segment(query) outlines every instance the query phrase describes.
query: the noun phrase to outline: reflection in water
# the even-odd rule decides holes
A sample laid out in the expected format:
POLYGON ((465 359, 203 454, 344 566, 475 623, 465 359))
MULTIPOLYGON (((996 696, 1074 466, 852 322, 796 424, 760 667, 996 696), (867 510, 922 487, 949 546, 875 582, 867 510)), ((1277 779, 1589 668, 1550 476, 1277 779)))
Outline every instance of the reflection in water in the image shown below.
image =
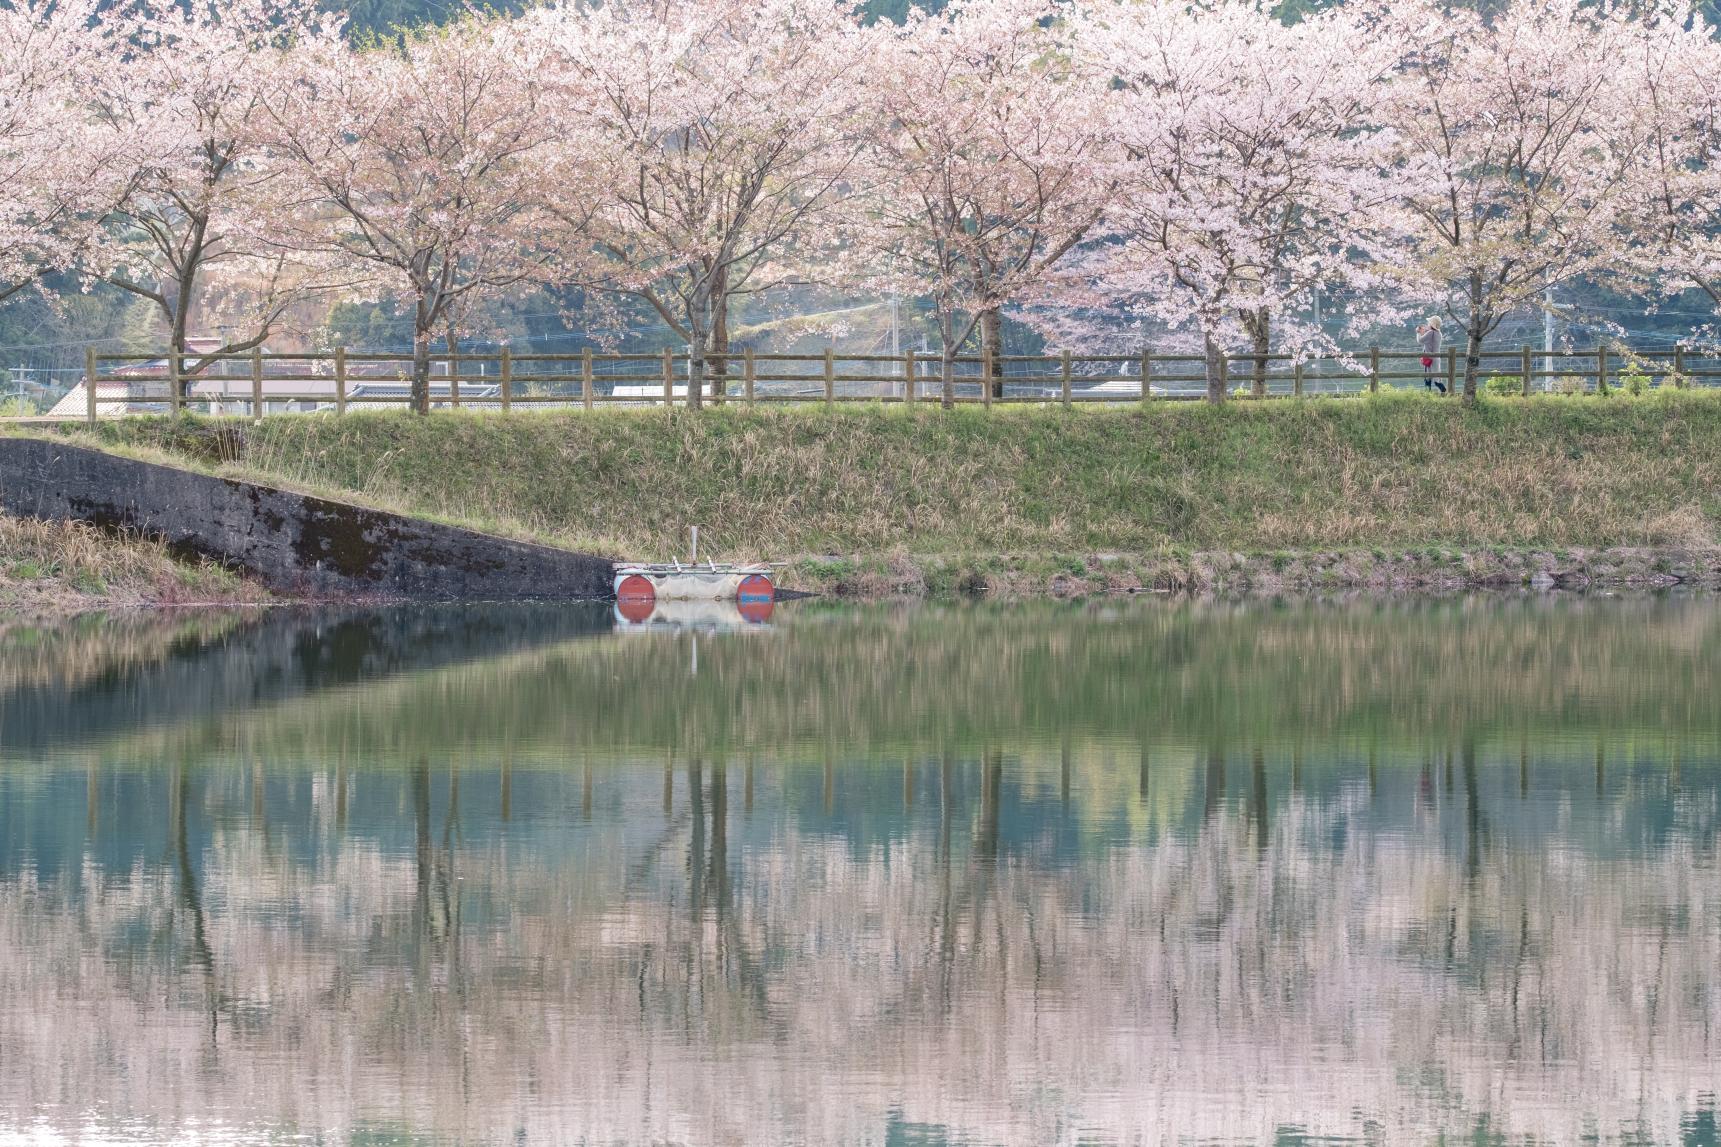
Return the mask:
POLYGON ((784 612, 770 632, 703 633, 694 675, 685 633, 611 635, 607 621, 504 610, 203 619, 194 632, 121 624, 104 667, 100 631, 0 634, 9 667, 0 690, 0 1141, 27 1128, 167 1142, 197 1136, 536 1142, 1014 1142, 1475 1138, 1713 1142, 1721 1023, 1721 752, 1716 602, 1665 600, 1331 607, 1169 605, 784 612), (204 666, 252 685, 205 683, 201 701, 157 701, 204 666))

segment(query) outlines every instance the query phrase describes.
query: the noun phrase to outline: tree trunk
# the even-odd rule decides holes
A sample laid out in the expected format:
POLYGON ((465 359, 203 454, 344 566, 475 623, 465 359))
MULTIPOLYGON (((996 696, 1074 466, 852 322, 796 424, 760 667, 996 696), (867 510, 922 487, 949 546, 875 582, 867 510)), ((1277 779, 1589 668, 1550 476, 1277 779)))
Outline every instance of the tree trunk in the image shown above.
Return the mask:
POLYGON ((703 392, 705 383, 706 351, 710 333, 696 325, 690 329, 691 338, 689 344, 686 396, 686 407, 691 410, 699 410, 703 408, 703 392))
POLYGON ((955 402, 955 363, 956 349, 954 345, 954 316, 948 311, 941 311, 938 317, 939 321, 941 343, 940 360, 942 392, 941 397, 941 407, 946 410, 952 409, 955 402))
POLYGON ((1253 355, 1252 397, 1257 399, 1267 397, 1267 356, 1270 351, 1270 311, 1265 306, 1241 311, 1240 315, 1246 330, 1250 336, 1253 355))
POLYGON ((710 393, 713 399, 720 402, 726 396, 729 370, 728 356, 730 348, 728 328, 729 293, 727 287, 727 266, 718 268, 713 277, 712 301, 711 349, 713 355, 710 365, 711 386, 710 393))
MULTIPOLYGON (((1477 397, 1477 381, 1479 373, 1483 339, 1480 326, 1473 326, 1466 338, 1466 359, 1463 389, 1463 399, 1467 404, 1476 402, 1477 397)), ((1439 369, 1438 362, 1435 369, 1439 369)))
POLYGON ((413 365, 410 394, 410 405, 413 411, 421 415, 428 415, 430 403, 430 358, 433 333, 427 326, 420 325, 415 327, 413 347, 413 365))
POLYGON ((705 383, 705 343, 708 335, 696 327, 692 332, 692 340, 689 344, 689 354, 686 402, 687 408, 691 410, 699 410, 703 408, 703 390, 705 383))
POLYGON ((167 333, 167 350, 172 351, 167 358, 167 386, 174 396, 184 397, 189 388, 183 374, 186 363, 186 342, 189 338, 189 318, 186 314, 186 285, 182 280, 176 287, 174 298, 174 311, 171 316, 167 333), (179 363, 179 370, 174 370, 174 363, 179 363))
POLYGON ((174 309, 170 319, 170 351, 175 353, 182 372, 169 380, 182 398, 189 389, 183 371, 188 338, 189 313, 197 287, 197 280, 204 254, 208 220, 206 215, 192 216, 187 245, 173 264, 175 279, 173 286, 174 309))
POLYGON ((712 300, 709 283, 695 289, 689 309, 688 371, 686 404, 689 410, 702 410, 706 354, 710 345, 712 300))
POLYGON ((1218 405, 1225 401, 1227 384, 1224 367, 1223 353, 1218 343, 1209 335, 1204 337, 1205 374, 1207 387, 1207 399, 1212 404, 1218 405))
POLYGON ((459 371, 458 359, 459 351, 459 340, 454 324, 451 320, 446 326, 444 339, 447 356, 446 371, 448 382, 449 408, 455 408, 453 400, 458 388, 457 380, 459 371))
POLYGON ((1477 401, 1477 385, 1483 340, 1490 319, 1481 272, 1471 271, 1469 283, 1469 304, 1466 347, 1466 357, 1463 390, 1463 400, 1467 405, 1477 401))
POLYGON ((994 308, 982 313, 980 325, 982 348, 990 351, 990 376, 983 383, 990 386, 993 398, 1002 398, 1004 394, 1004 375, 1001 312, 994 308))

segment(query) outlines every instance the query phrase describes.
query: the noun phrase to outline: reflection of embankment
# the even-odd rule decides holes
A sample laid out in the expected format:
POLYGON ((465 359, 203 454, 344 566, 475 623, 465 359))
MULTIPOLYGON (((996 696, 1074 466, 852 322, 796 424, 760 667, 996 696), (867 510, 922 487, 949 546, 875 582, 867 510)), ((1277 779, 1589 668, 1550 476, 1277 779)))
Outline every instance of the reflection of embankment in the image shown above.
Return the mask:
MULTIPOLYGON (((1685 788, 1665 811, 1663 844, 1614 858, 1563 847, 1510 848, 1512 809, 1489 798, 1512 765, 1461 755, 1451 776, 1413 794, 1381 830, 1363 780, 1334 795, 1271 797, 1253 762, 1233 763, 1229 789, 1184 830, 1120 843, 1078 867, 1007 826, 1015 788, 1001 759, 922 767, 910 827, 873 845, 815 831, 789 791, 759 782, 752 815, 740 770, 694 766, 678 774, 671 807, 644 819, 658 778, 635 774, 630 817, 598 816, 558 854, 467 828, 472 783, 415 766, 396 780, 399 839, 337 833, 343 798, 323 784, 303 825, 324 847, 298 848, 261 811, 208 825, 194 897, 174 841, 148 862, 0 879, 0 1102, 14 1110, 107 1108, 171 1126, 240 1114, 272 1125, 332 1131, 412 1113, 424 1132, 544 1141, 828 1141, 876 1139, 890 1115, 983 1142, 1073 1141, 1085 1127, 1122 1141, 1164 1141, 1190 1129, 1260 1142, 1284 1127, 1423 1142, 1437 1129, 1576 1141, 1588 1130, 1670 1140, 1701 1093, 1721 1090, 1721 1001, 1711 987, 1721 948, 1713 785, 1685 788)), ((1639 812, 1629 785, 1594 814, 1628 820, 1639 812)))
POLYGON ((1466 732, 1480 743, 1512 744, 1554 736, 1607 741, 1612 752, 1640 742, 1711 751, 1721 742, 1721 606, 1700 598, 1634 601, 1499 601, 1278 609, 1270 603, 1184 604, 1151 601, 1027 607, 929 607, 798 613, 772 633, 573 642, 396 678, 380 687, 222 715, 130 745, 125 753, 193 760, 240 744, 279 760, 320 761, 342 753, 400 760, 625 759, 643 751, 741 755, 753 751, 886 756, 937 745, 973 749, 989 743, 1247 744, 1302 739, 1312 747, 1340 744, 1390 753, 1466 732))
POLYGON ((495 656, 610 629, 608 613, 601 604, 441 608, 412 607, 339 611, 274 610, 202 620, 99 619, 40 629, 15 628, 0 634, 0 729, 0 755, 34 753, 151 729, 202 728, 260 705, 298 701, 318 706, 326 691, 495 656))
POLYGON ((207 647, 257 615, 255 610, 199 610, 191 611, 137 612, 111 615, 91 614, 47 622, 16 620, 0 624, 0 699, 26 688, 73 690, 87 687, 92 681, 135 673, 160 665, 173 656, 207 647))

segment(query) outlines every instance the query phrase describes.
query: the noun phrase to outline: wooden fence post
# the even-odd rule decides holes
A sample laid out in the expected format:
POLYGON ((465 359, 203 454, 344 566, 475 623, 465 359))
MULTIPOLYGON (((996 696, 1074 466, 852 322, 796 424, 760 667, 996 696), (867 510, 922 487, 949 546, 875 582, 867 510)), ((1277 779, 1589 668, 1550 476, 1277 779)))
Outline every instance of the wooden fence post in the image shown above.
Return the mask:
POLYGON ((1380 360, 1380 351, 1378 346, 1372 346, 1370 350, 1370 368, 1368 389, 1370 393, 1378 393, 1380 378, 1379 364, 1380 360))
POLYGON ((830 408, 834 402, 835 380, 834 348, 827 346, 824 353, 824 390, 826 407, 830 408))
POLYGON ((917 367, 914 349, 908 348, 905 355, 904 396, 905 404, 912 405, 915 399, 916 371, 917 367))
POLYGON ((98 367, 95 349, 87 346, 85 354, 86 410, 86 421, 93 426, 97 422, 98 416, 97 391, 98 377, 98 367))
POLYGON ((1222 393, 1228 398, 1230 393, 1229 372, 1229 353, 1221 350, 1218 355, 1218 368, 1220 388, 1222 393))
POLYGON ((666 411, 673 409, 673 394, 674 366, 673 353, 670 348, 665 347, 662 352, 662 370, 663 400, 666 411))
POLYGON ((1685 355, 1683 345, 1676 345, 1674 349, 1674 363, 1673 370, 1675 375, 1680 381, 1675 384, 1676 388, 1685 385, 1685 355))
POLYGON ((252 411, 253 418, 259 420, 263 418, 265 413, 263 398, 263 365, 261 348, 253 348, 251 355, 252 411))
POLYGON ((1533 358, 1532 348, 1526 344, 1521 347, 1521 397, 1529 397, 1532 392, 1533 358))
POLYGON ((756 371, 755 348, 749 347, 744 350, 744 391, 746 403, 750 409, 755 405, 756 371))
POLYGON ((981 351, 981 381, 982 403, 985 409, 990 410, 993 403, 994 376, 993 371, 993 352, 991 346, 982 346, 981 351))
POLYGON ((1070 407, 1072 400, 1072 352, 1066 348, 1061 351, 1060 362, 1061 402, 1066 409, 1070 407))
POLYGON ((1456 355, 1456 346, 1447 346, 1446 351, 1446 383, 1448 396, 1455 395, 1457 386, 1456 355))
POLYGON ((335 351, 335 371, 337 416, 346 414, 347 398, 347 375, 346 348, 338 345, 335 351))
POLYGON ((582 408, 588 411, 594 408, 594 370, 592 349, 588 346, 582 348, 581 363, 581 386, 582 408))
POLYGON ((1149 348, 1144 347, 1141 353, 1141 400, 1144 406, 1151 402, 1152 398, 1151 388, 1152 366, 1152 355, 1149 348))
POLYGON ((1293 378, 1293 397, 1303 397, 1305 378, 1305 364, 1300 358, 1294 363, 1293 378))
POLYGON ((177 419, 182 412, 183 401, 184 397, 182 392, 184 363, 182 352, 176 349, 169 354, 170 406, 172 415, 177 419))
POLYGON ((449 393, 451 409, 456 409, 460 407, 459 372, 461 355, 456 351, 450 351, 447 356, 450 386, 449 393))
POLYGON ((499 367, 499 394, 501 411, 505 414, 511 412, 512 359, 510 346, 505 344, 501 347, 499 367))
POLYGON ((1598 342, 1595 353, 1597 361, 1597 394, 1604 395, 1609 394, 1608 379, 1608 353, 1606 345, 1598 342))

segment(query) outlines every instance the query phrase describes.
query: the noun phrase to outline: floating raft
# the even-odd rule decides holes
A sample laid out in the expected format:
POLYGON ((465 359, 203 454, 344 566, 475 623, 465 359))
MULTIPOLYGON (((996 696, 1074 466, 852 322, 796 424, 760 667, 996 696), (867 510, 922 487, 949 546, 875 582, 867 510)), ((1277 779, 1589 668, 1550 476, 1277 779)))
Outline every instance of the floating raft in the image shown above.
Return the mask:
POLYGON ((710 562, 686 565, 673 561, 669 563, 618 564, 615 571, 615 592, 618 611, 631 619, 635 612, 647 618, 658 601, 691 601, 734 602, 744 618, 751 611, 763 610, 767 617, 774 602, 775 590, 769 566, 741 565, 710 562))
POLYGON ((742 632, 759 628, 769 623, 774 612, 774 602, 753 603, 743 606, 733 601, 703 600, 659 600, 649 604, 635 600, 617 600, 614 607, 616 631, 629 633, 662 632, 709 634, 742 632))

